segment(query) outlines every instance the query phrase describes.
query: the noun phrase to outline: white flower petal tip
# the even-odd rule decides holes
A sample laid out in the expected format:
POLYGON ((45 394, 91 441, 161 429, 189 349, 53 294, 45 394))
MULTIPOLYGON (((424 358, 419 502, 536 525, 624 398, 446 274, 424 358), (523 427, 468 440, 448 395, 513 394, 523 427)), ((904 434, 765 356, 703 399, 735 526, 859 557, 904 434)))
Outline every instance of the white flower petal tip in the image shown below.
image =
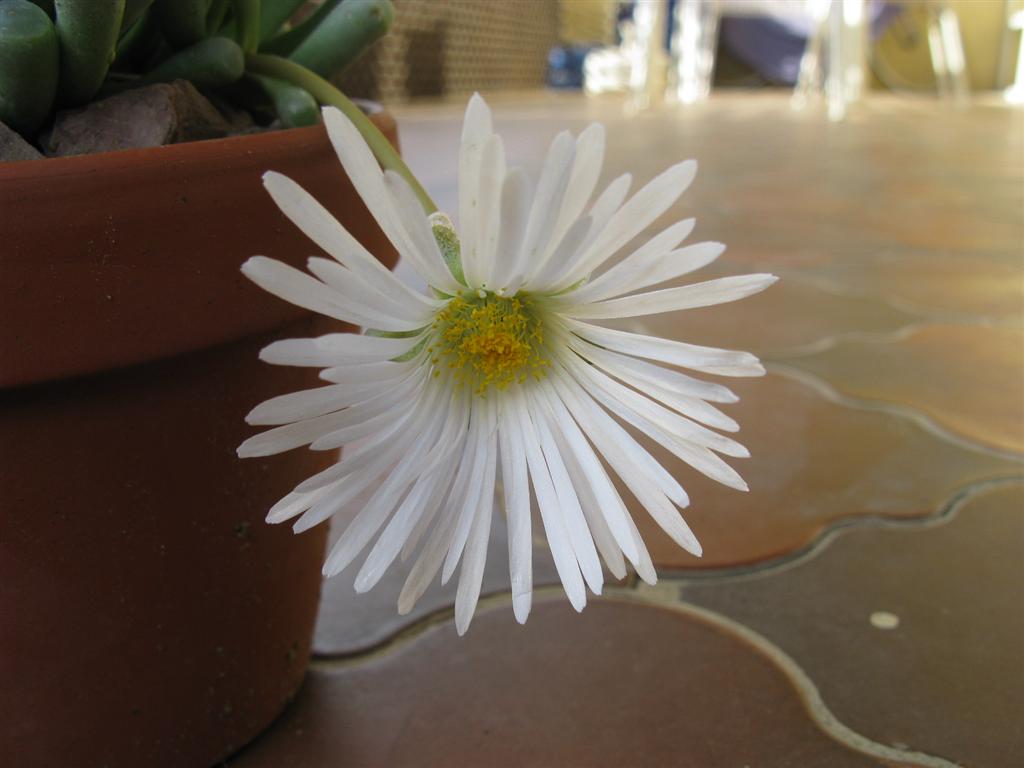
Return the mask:
POLYGON ((585 595, 581 597, 572 595, 567 593, 571 605, 577 613, 582 612, 586 606, 586 602, 585 595))
POLYGON ((527 594, 513 595, 513 613, 516 621, 520 624, 525 624, 531 611, 532 605, 532 594, 528 593, 527 594))
POLYGON ((657 584, 658 580, 657 573, 650 565, 649 567, 640 567, 636 568, 637 575, 648 585, 653 586, 657 584))
POLYGON ((541 525, 567 598, 577 612, 604 589, 606 573, 623 580, 631 567, 648 585, 658 582, 655 569, 630 510, 639 507, 685 551, 699 557, 703 549, 680 513, 691 503, 685 489, 635 434, 645 437, 714 481, 743 492, 749 487, 724 458, 751 455, 729 435, 741 426, 723 408, 740 398, 709 376, 761 376, 766 370, 755 355, 618 330, 601 323, 721 304, 753 296, 779 279, 769 274, 732 276, 672 287, 672 282, 715 261, 726 247, 718 242, 683 243, 695 228, 693 218, 676 222, 637 247, 633 241, 673 206, 697 175, 697 161, 678 162, 629 195, 632 177, 626 173, 595 194, 607 139, 601 125, 589 125, 576 138, 565 132, 554 137, 537 183, 506 162, 506 147, 494 132, 491 110, 477 93, 467 103, 458 156, 458 228, 441 212, 425 213, 405 178, 380 166, 352 123, 337 108, 323 108, 324 125, 340 163, 379 228, 428 290, 416 291, 394 277, 318 202, 290 178, 269 170, 261 181, 280 210, 317 247, 303 271, 266 256, 253 256, 240 266, 245 277, 288 303, 371 331, 272 342, 258 354, 268 364, 310 367, 325 384, 277 396, 251 409, 245 421, 266 428, 237 447, 239 458, 270 456, 290 449, 344 450, 335 463, 301 482, 267 512, 267 523, 289 523, 297 534, 338 515, 347 525, 322 567, 328 578, 356 563, 355 592, 372 590, 396 561, 409 562, 409 573, 396 604, 399 614, 408 615, 432 582, 457 582, 453 619, 460 637, 469 629, 479 600, 492 523, 507 526, 512 613, 521 625, 533 609, 532 541, 541 525))

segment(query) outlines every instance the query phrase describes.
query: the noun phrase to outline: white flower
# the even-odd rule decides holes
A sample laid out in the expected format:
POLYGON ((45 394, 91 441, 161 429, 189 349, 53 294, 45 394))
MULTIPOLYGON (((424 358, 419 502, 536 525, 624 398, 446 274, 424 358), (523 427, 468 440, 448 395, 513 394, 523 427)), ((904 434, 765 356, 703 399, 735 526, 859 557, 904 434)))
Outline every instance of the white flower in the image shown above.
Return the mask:
POLYGON ((478 601, 492 515, 503 510, 507 521, 514 615, 525 622, 531 606, 531 486, 559 576, 574 608, 584 608, 587 587, 600 594, 603 582, 601 559, 616 578, 625 576, 627 559, 646 582, 656 578, 647 550, 610 476, 612 470, 660 526, 682 547, 698 556, 702 548, 677 509, 688 505, 685 489, 621 425, 632 425, 700 472, 729 486, 746 491, 742 478, 718 456, 748 457, 745 447, 708 427, 735 432, 737 424, 711 404, 737 400, 728 388, 684 374, 678 368, 722 376, 758 376, 765 370, 750 353, 709 348, 607 328, 592 322, 719 304, 759 292, 777 279, 764 274, 730 277, 656 291, 648 289, 707 265, 724 250, 722 244, 707 242, 677 248, 693 227, 692 218, 671 226, 605 270, 607 263, 675 202, 696 174, 695 161, 673 165, 626 201, 630 175, 615 180, 587 207, 602 167, 605 133, 600 125, 554 138, 535 191, 521 170, 509 167, 484 100, 474 95, 466 111, 459 162, 459 233, 438 213, 428 218, 403 177, 382 170, 356 129, 338 110, 324 109, 327 131, 345 171, 386 236, 433 290, 428 295, 406 287, 374 259, 323 207, 290 179, 270 171, 263 180, 280 210, 333 259, 309 258, 311 276, 266 257, 252 257, 241 268, 250 279, 286 301, 374 331, 274 342, 260 354, 268 363, 320 367, 327 386, 272 398, 248 414, 250 424, 279 425, 244 442, 239 456, 264 456, 305 445, 321 451, 348 446, 338 463, 300 484, 271 509, 267 520, 276 523, 301 515, 293 528, 301 532, 339 513, 352 520, 324 564, 324 574, 336 575, 376 539, 354 582, 358 592, 369 590, 398 556, 419 552, 398 601, 399 612, 408 612, 438 571, 446 583, 461 562, 454 617, 460 635, 467 629, 478 601))

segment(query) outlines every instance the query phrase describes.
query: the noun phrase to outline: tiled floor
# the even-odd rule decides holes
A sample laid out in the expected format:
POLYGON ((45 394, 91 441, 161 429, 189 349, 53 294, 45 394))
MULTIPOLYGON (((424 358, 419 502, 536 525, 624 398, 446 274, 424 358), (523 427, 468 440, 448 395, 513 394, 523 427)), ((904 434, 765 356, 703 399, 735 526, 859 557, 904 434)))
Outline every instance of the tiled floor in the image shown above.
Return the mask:
MULTIPOLYGON (((784 277, 771 291, 740 304, 645 320, 649 331, 694 342, 755 350, 768 363, 768 377, 736 384, 742 401, 730 408, 753 455, 739 466, 752 490, 744 495, 714 485, 664 456, 693 499, 686 516, 705 547, 701 561, 680 551, 639 513, 637 519, 660 571, 658 586, 614 585, 577 616, 566 603, 542 545, 536 563, 537 605, 526 627, 516 626, 508 606, 504 532, 496 526, 480 614, 465 638, 457 638, 452 621, 453 590, 437 590, 408 618, 395 615, 396 579, 357 597, 343 574, 325 587, 311 674, 295 702, 267 733, 227 763, 232 768, 351 766, 731 766, 813 768, 820 766, 1024 766, 1024 118, 998 105, 952 112, 928 101, 877 100, 835 125, 816 112, 792 113, 783 98, 725 96, 698 107, 663 106, 634 114, 619 103, 542 95, 498 100, 492 105, 514 161, 535 170, 553 133, 600 119, 609 129, 607 180, 627 170, 647 179, 672 160, 693 156, 702 163, 696 184, 661 222, 697 215, 696 238, 722 240, 730 249, 709 275, 769 269, 784 277)), ((398 110, 405 155, 442 206, 453 206, 459 108, 434 105, 398 110)))

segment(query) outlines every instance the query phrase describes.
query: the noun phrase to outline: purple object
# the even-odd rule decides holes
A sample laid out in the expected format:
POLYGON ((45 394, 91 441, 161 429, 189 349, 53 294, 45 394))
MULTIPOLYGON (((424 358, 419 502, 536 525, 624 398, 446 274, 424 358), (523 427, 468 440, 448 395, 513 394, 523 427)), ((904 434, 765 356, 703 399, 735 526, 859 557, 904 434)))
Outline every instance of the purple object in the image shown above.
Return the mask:
MULTIPOLYGON (((792 85, 796 83, 801 58, 811 31, 811 22, 808 16, 779 17, 766 15, 755 17, 723 17, 721 23, 721 42, 732 55, 755 70, 766 79, 777 84, 792 85)), ((872 40, 877 38, 901 10, 900 4, 878 0, 874 0, 868 4, 872 40)))

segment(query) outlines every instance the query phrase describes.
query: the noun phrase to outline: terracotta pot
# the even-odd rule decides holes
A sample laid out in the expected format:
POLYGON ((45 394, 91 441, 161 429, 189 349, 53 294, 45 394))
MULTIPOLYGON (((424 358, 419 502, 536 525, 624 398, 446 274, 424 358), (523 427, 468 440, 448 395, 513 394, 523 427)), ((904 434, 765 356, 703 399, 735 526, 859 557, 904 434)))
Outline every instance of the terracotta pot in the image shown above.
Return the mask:
MULTIPOLYGON (((0 763, 21 766, 207 766, 235 751, 267 725, 296 691, 304 674, 316 611, 326 526, 301 535, 262 522, 268 507, 295 484, 332 461, 332 456, 303 451, 265 460, 237 460, 234 449, 250 432, 243 415, 263 398, 318 384, 315 372, 260 364, 256 352, 272 337, 325 332, 305 313, 258 290, 239 274, 239 264, 258 252, 300 265, 316 250, 277 210, 259 183, 263 170, 276 169, 296 179, 339 217, 362 242, 392 267, 395 255, 370 219, 339 165, 321 127, 138 151, 0 165, 0 480, 0 763)), ((377 123, 395 140, 394 121, 378 114, 377 123)))

